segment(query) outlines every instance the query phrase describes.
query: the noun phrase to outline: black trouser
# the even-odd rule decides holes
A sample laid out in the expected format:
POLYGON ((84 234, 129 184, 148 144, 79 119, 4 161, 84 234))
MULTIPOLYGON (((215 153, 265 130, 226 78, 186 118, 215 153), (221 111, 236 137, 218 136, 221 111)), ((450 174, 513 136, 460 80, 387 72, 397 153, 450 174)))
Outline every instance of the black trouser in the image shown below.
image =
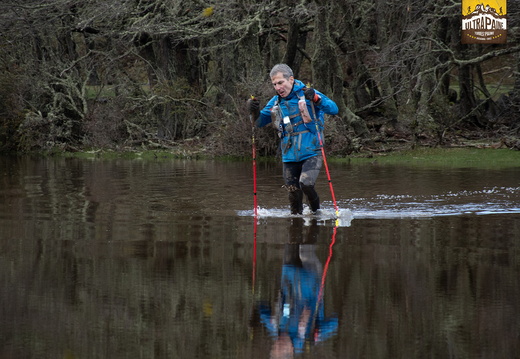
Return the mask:
POLYGON ((314 187, 316 181, 322 166, 323 160, 322 155, 311 157, 303 161, 297 162, 283 162, 283 174, 286 188, 289 190, 289 198, 292 214, 301 214, 303 210, 303 195, 305 194, 310 208, 312 212, 316 212, 320 207, 319 197, 314 187))

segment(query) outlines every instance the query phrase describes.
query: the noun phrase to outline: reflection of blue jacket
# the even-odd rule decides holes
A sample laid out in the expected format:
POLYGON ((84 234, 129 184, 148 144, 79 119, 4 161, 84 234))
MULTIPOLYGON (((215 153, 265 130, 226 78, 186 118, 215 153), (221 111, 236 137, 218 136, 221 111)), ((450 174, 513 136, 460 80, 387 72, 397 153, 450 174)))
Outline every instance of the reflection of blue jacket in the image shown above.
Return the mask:
MULTIPOLYGON (((315 122, 304 123, 298 107, 299 96, 303 96, 303 90, 305 86, 301 81, 295 80, 291 93, 285 98, 281 98, 277 95, 273 97, 261 111, 259 119, 257 121, 257 126, 262 127, 272 122, 271 110, 278 100, 283 116, 289 116, 293 128, 292 135, 288 133, 281 122, 279 129, 281 134, 282 162, 298 162, 319 154, 321 150, 317 134, 315 122)), ((335 102, 330 99, 317 90, 316 92, 321 98, 319 105, 314 104, 320 135, 323 142, 324 113, 334 115, 338 113, 338 108, 335 102)), ((313 117, 313 109, 310 101, 306 100, 309 113, 313 117)))
POLYGON ((304 347, 305 341, 312 341, 317 342, 325 340, 335 334, 338 328, 338 318, 325 318, 324 312, 323 301, 318 302, 321 279, 317 273, 298 266, 290 265, 284 265, 282 271, 281 294, 278 310, 273 313, 270 307, 266 306, 259 307, 260 315, 260 320, 264 324, 270 335, 276 337, 282 333, 287 333, 291 339, 296 353, 302 352, 304 347), (301 322, 304 310, 310 311, 306 322, 301 322))

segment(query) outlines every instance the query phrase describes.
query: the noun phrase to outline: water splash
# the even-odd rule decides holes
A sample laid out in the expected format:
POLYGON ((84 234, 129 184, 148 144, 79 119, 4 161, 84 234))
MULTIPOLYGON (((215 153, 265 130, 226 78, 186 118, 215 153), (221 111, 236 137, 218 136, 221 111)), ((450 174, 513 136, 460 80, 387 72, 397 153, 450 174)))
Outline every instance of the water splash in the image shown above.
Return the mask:
MULTIPOLYGON (((381 219, 390 218, 430 218, 442 216, 509 214, 520 214, 520 187, 493 187, 473 191, 465 190, 457 192, 447 192, 442 194, 426 195, 394 195, 380 194, 370 197, 353 198, 346 200, 338 200, 338 206, 345 208, 340 210, 339 219, 343 226, 350 226, 352 219, 374 218, 381 219)), ((323 202, 321 213, 314 216, 306 206, 301 216, 305 218, 316 218, 322 222, 336 220, 336 214, 331 202, 323 202)), ((290 214, 288 208, 259 208, 257 216, 265 218, 289 218, 295 216, 290 214)), ((254 216, 253 209, 249 210, 238 211, 239 216, 254 216)))
MULTIPOLYGON (((302 215, 292 215, 287 207, 283 208, 266 208, 258 207, 258 218, 288 218, 303 217, 309 224, 311 220, 315 219, 319 222, 323 223, 332 221, 334 226, 341 227, 349 227, 354 217, 352 211, 349 209, 338 209, 339 216, 337 216, 334 208, 322 208, 317 214, 313 214, 307 206, 305 206, 302 215)), ((254 209, 244 210, 237 211, 238 216, 254 216, 254 209)))
POLYGON ((449 192, 437 195, 421 195, 417 196, 407 195, 377 195, 371 198, 353 198, 340 203, 351 208, 356 218, 425 218, 441 216, 474 215, 505 214, 515 214, 520 213, 520 187, 494 187, 475 191, 469 191, 449 192))

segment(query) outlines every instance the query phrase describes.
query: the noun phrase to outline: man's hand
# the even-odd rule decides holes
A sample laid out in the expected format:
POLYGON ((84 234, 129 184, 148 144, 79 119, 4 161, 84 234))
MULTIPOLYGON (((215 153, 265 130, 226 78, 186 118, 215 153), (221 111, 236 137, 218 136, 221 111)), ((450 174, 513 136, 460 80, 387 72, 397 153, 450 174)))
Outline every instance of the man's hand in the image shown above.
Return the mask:
POLYGON ((248 112, 252 115, 258 114, 259 112, 260 105, 258 100, 252 96, 247 102, 247 106, 248 112))
POLYGON ((304 91, 304 95, 306 99, 315 103, 319 103, 319 102, 321 99, 319 95, 317 94, 313 88, 306 88, 302 91, 304 91))

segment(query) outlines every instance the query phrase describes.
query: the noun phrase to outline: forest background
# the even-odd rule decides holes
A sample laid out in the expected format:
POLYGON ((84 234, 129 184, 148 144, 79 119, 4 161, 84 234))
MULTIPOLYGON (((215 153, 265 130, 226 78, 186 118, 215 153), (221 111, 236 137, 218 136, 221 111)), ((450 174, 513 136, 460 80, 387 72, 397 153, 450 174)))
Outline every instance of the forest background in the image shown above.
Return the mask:
MULTIPOLYGON (((520 1, 508 1, 508 35, 506 44, 461 44, 461 2, 449 0, 290 0, 268 1, 234 0, 223 1, 133 0, 3 0, 0 4, 0 151, 24 152, 159 149, 216 156, 245 156, 251 152, 252 125, 244 103, 253 94, 264 104, 274 93, 267 74, 275 63, 287 63, 293 68, 296 77, 320 90, 336 101, 340 109, 339 115, 327 117, 326 148, 331 155, 340 157, 369 152, 382 152, 421 145, 486 146, 520 149, 520 1)), ((273 127, 255 130, 258 153, 263 156, 276 155, 278 138, 273 127)))

